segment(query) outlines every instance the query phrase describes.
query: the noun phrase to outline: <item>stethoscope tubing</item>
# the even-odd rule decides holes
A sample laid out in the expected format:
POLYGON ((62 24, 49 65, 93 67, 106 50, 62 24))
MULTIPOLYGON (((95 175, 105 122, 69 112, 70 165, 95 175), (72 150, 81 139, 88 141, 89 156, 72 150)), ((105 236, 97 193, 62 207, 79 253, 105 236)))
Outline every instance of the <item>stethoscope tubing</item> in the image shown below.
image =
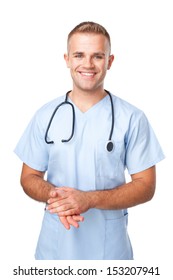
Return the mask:
MULTIPOLYGON (((72 129, 70 137, 67 139, 62 139, 61 142, 66 143, 70 141, 73 137, 74 136, 75 120, 75 112, 74 105, 70 102, 68 100, 68 95, 70 92, 69 90, 66 94, 65 100, 58 105, 54 110, 50 118, 45 134, 45 138, 44 138, 46 143, 49 144, 54 144, 54 141, 52 140, 49 141, 48 138, 48 133, 49 131, 54 117, 59 108, 64 105, 70 105, 72 110, 72 129)), ((112 143, 112 138, 114 127, 114 110, 112 97, 109 91, 105 90, 108 95, 109 95, 111 106, 111 111, 112 119, 110 132, 107 144, 106 143, 106 148, 108 152, 111 152, 113 150, 114 146, 113 141, 112 143)))

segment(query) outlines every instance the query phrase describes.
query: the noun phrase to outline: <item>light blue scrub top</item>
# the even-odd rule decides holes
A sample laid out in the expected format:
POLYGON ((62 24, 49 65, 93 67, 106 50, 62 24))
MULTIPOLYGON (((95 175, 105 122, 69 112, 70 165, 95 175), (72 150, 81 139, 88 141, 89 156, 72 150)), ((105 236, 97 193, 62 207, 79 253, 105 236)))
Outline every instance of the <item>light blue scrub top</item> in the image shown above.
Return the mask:
MULTIPOLYGON (((28 126, 16 147, 15 152, 23 162, 32 168, 41 171, 47 171, 47 180, 56 186, 66 186, 85 191, 111 189, 116 187, 125 183, 125 177, 124 172, 127 167, 129 174, 137 173, 154 165, 164 158, 163 152, 147 119, 143 112, 127 102, 113 95, 112 94, 115 114, 115 125, 112 139, 114 143, 114 151, 108 152, 105 148, 110 132, 112 119, 111 112, 111 105, 109 96, 108 95, 86 112, 82 113, 75 105, 75 131, 74 136, 70 142, 66 143, 61 142, 62 139, 68 139, 71 134, 72 120, 72 114, 71 107, 67 105, 62 106, 57 112, 51 125, 48 135, 48 140, 53 140, 54 144, 47 145, 44 139, 47 126, 51 116, 56 106, 65 100, 65 96, 60 97, 48 103, 38 110, 28 126)), ((127 226, 128 214, 127 209, 119 210, 109 210, 91 209, 82 215, 85 219, 77 230, 73 226, 70 230, 66 230, 59 220, 58 216, 45 211, 35 256, 38 260, 63 260, 68 259, 73 260, 77 259, 102 260, 124 260, 133 259, 133 253, 127 230, 127 226)))

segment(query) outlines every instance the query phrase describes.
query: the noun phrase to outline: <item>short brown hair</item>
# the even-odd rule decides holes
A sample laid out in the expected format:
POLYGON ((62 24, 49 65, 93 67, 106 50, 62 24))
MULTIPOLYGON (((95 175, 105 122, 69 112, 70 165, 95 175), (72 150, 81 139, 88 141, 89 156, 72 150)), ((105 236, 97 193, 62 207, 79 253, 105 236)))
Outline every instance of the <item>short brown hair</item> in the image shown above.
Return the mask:
POLYGON ((78 33, 90 33, 101 34, 105 36, 108 40, 110 47, 111 50, 111 43, 110 36, 106 29, 101 25, 97 23, 90 21, 84 21, 86 22, 82 22, 72 29, 70 33, 68 34, 68 38, 67 43, 68 43, 72 35, 78 33))

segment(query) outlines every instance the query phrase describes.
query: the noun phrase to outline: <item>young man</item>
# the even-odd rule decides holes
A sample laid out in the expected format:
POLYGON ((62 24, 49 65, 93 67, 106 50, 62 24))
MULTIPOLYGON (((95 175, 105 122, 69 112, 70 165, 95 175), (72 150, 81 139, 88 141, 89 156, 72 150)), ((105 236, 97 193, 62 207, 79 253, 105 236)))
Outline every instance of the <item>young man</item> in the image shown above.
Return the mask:
POLYGON ((23 162, 21 178, 21 183, 26 194, 36 200, 45 202, 46 206, 41 230, 36 250, 35 259, 133 259, 133 253, 127 230, 128 208, 151 200, 154 194, 156 177, 155 164, 164 158, 161 148, 143 112, 125 101, 115 96, 104 89, 104 79, 113 62, 114 57, 111 53, 111 45, 109 33, 99 24, 91 22, 84 22, 73 28, 68 37, 67 52, 64 56, 67 66, 70 70, 73 83, 73 89, 65 95, 50 102, 37 111, 18 144, 15 151, 23 162), (127 167, 132 182, 126 183, 124 172, 127 167), (47 171, 47 180, 43 179, 47 171))

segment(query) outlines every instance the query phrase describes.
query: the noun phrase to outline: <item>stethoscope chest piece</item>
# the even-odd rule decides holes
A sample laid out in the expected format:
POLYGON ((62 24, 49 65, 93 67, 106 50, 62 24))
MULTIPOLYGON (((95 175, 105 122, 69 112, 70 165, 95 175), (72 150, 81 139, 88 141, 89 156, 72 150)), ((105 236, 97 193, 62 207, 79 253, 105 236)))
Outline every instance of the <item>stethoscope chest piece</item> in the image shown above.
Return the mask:
POLYGON ((114 145, 112 141, 110 139, 106 144, 106 149, 108 152, 112 152, 114 149, 114 145))

